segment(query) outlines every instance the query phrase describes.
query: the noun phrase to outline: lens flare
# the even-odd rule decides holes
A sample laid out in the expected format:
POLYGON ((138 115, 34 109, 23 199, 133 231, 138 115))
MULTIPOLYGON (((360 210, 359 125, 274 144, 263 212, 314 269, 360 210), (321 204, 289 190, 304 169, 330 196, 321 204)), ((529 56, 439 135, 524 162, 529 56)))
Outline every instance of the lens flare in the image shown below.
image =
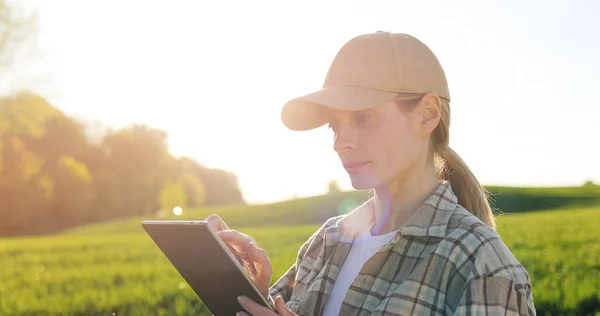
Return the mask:
POLYGON ((178 207, 174 207, 173 212, 173 213, 175 216, 179 216, 182 215, 183 211, 181 207, 177 206, 178 207))
POLYGON ((357 202, 352 199, 343 199, 345 200, 341 201, 338 207, 338 214, 342 215, 343 214, 347 214, 349 213, 357 207, 359 206, 357 202))

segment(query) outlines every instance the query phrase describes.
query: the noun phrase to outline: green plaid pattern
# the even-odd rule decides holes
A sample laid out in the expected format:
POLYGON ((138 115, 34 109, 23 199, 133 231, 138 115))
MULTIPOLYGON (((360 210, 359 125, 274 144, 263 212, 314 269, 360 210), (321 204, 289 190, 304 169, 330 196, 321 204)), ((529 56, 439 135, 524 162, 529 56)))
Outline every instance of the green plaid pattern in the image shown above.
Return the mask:
MULTIPOLYGON (((394 238, 367 261, 349 289, 340 310, 341 315, 535 315, 529 274, 509 250, 496 232, 458 204, 457 199, 448 181, 443 181, 421 207, 397 233, 394 238)), ((286 306, 300 315, 320 315, 340 269, 361 229, 372 226, 374 222, 370 200, 349 214, 331 218, 303 244, 298 253, 297 260, 288 270, 270 289, 270 297, 282 296, 286 302, 286 306)))

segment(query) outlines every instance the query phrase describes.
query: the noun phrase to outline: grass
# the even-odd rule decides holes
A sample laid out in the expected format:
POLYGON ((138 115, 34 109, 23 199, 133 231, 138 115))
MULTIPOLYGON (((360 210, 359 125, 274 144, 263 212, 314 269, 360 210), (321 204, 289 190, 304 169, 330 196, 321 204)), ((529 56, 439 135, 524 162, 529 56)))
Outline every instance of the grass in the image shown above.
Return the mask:
MULTIPOLYGON (((362 203, 371 196, 368 191, 352 191, 329 195, 310 197, 275 203, 259 205, 237 205, 215 206, 198 209, 185 210, 181 216, 166 215, 165 219, 203 219, 212 214, 218 214, 230 225, 238 228, 247 227, 272 226, 291 226, 322 223, 330 217, 345 213, 362 203)), ((571 207, 584 207, 600 205, 600 186, 562 187, 543 188, 529 187, 511 187, 489 186, 494 208, 499 213, 508 214, 541 210, 571 207)), ((143 232, 138 223, 146 217, 134 217, 125 220, 81 226, 67 231, 71 234, 96 234, 105 235, 110 233, 137 232, 143 232)))
MULTIPOLYGON (((83 234, 75 238, 71 235, 62 235, 39 238, 0 239, 0 256, 4 258, 0 272, 0 315, 110 315, 114 312, 118 315, 160 315, 185 314, 205 311, 197 297, 150 239, 143 233, 125 233, 100 236, 95 233, 87 236, 83 234)), ((314 225, 305 226, 261 228, 242 230, 254 237, 260 245, 268 250, 276 275, 283 274, 295 257, 297 250, 305 239, 318 227, 314 225)))
POLYGON ((567 314, 588 315, 594 312, 600 312, 600 207, 591 208, 517 214, 513 214, 501 217, 499 232, 513 253, 523 264, 531 275, 535 302, 538 310, 553 314, 567 314))
MULTIPOLYGON (((0 315, 114 315, 136 315, 209 314, 197 297, 140 227, 140 217, 127 220, 81 227, 58 235, 0 239, 0 315)), ((557 210, 510 214, 499 217, 499 232, 507 244, 531 274, 535 303, 540 315, 572 314, 586 315, 600 312, 600 206, 567 207, 557 210)), ((319 227, 318 222, 329 216, 346 211, 348 207, 359 203, 364 194, 360 195, 344 195, 342 204, 325 198, 296 200, 284 204, 248 207, 240 206, 187 211, 182 218, 201 219, 213 213, 221 214, 231 226, 253 236, 268 253, 275 268, 273 282, 293 263, 299 246, 319 227)), ((513 194, 503 190, 503 196, 513 194)))

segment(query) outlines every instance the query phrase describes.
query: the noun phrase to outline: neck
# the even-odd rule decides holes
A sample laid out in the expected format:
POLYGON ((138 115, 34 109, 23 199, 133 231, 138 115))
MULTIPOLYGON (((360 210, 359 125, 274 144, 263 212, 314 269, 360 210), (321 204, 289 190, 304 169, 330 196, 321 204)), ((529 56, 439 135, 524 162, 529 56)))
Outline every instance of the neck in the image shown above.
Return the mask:
POLYGON ((375 188, 374 207, 375 222, 370 232, 374 235, 379 235, 391 232, 400 229, 434 191, 438 184, 437 176, 434 167, 432 166, 423 168, 401 177, 379 188, 375 188))

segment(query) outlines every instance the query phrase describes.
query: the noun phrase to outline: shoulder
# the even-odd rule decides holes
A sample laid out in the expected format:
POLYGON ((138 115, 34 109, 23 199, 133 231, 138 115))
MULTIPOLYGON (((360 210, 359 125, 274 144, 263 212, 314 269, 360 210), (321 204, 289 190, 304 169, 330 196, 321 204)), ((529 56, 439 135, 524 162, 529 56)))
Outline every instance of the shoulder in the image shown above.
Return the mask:
POLYGON ((455 211, 448 222, 447 232, 445 241, 455 245, 458 263, 457 264, 470 268, 464 276, 467 279, 472 279, 484 277, 502 277, 510 280, 525 287, 529 287, 530 279, 529 275, 524 267, 510 250, 497 232, 489 226, 485 224, 462 206, 458 205, 455 211))
POLYGON ((307 239, 301 247, 298 253, 299 259, 301 259, 308 253, 313 249, 319 249, 323 243, 325 237, 325 233, 328 228, 335 226, 337 226, 340 220, 347 216, 347 214, 342 214, 344 215, 339 215, 328 219, 307 239))
POLYGON ((318 238, 323 238, 327 229, 331 227, 338 226, 341 220, 348 216, 347 214, 342 214, 344 215, 340 215, 328 218, 313 234, 309 240, 311 239, 318 238))
POLYGON ((535 315, 531 282, 530 277, 525 268, 513 254, 496 231, 458 204, 455 211, 449 219, 446 236, 443 241, 451 249, 449 257, 456 268, 455 280, 460 280, 461 296, 454 297, 455 312, 460 314, 487 310, 491 306, 503 306, 508 311, 513 311, 521 315, 535 315))

